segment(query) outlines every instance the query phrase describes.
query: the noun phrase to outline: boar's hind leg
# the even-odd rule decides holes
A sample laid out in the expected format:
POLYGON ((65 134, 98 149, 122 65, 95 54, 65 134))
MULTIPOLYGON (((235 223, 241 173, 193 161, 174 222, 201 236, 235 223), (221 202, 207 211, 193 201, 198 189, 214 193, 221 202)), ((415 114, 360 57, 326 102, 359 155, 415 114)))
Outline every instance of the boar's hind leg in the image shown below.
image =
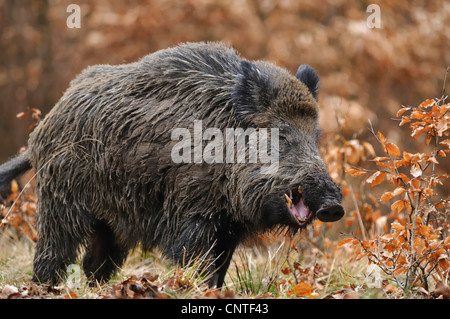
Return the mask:
POLYGON ((64 206, 60 201, 53 199, 49 199, 45 196, 41 196, 38 205, 39 214, 37 218, 38 238, 33 264, 33 281, 42 284, 49 283, 53 285, 58 283, 63 278, 67 266, 75 262, 76 260, 78 249, 83 242, 89 226, 83 223, 81 218, 75 222, 73 216, 74 212, 64 206))
POLYGON ((93 285, 97 281, 101 283, 103 282, 107 282, 112 274, 122 265, 126 258, 127 254, 127 250, 124 249, 116 242, 114 234, 110 227, 104 221, 97 221, 94 226, 94 231, 88 240, 87 245, 86 252, 83 259, 83 266, 86 276, 91 280, 93 285))
POLYGON ((77 248, 74 246, 69 247, 70 244, 66 244, 61 242, 57 243, 55 242, 54 238, 50 238, 49 234, 43 234, 39 238, 36 246, 36 250, 33 263, 33 276, 32 281, 41 284, 49 283, 53 285, 57 284, 63 278, 66 267, 70 264, 75 262, 77 248))

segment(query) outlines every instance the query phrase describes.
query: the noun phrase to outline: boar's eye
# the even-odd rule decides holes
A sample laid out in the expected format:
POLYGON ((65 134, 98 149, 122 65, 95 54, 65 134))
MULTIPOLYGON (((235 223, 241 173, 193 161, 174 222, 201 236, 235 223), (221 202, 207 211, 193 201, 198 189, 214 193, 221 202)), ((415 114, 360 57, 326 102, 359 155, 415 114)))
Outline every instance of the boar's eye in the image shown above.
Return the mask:
POLYGON ((318 100, 318 96, 320 84, 320 80, 318 75, 314 69, 310 66, 306 64, 304 64, 299 67, 296 74, 296 78, 305 84, 315 99, 318 100))

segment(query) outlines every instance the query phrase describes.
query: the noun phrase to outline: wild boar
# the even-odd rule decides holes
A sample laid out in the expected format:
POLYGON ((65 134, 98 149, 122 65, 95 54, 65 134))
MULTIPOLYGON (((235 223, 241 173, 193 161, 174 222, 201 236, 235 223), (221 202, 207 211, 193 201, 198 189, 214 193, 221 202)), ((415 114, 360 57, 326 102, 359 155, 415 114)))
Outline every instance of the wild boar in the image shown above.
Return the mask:
POLYGON ((187 260, 206 253, 210 257, 207 270, 211 276, 208 284, 221 288, 233 253, 237 245, 247 238, 280 226, 294 231, 304 228, 316 218, 326 222, 338 221, 344 214, 340 188, 332 181, 318 152, 318 102, 319 77, 312 67, 305 65, 300 66, 295 77, 283 69, 267 62, 246 60, 230 47, 220 43, 187 43, 147 55, 137 62, 115 66, 101 65, 89 67, 73 80, 64 95, 30 135, 27 151, 0 167, 0 184, 6 184, 19 173, 31 168, 36 172, 36 190, 38 197, 38 239, 34 261, 34 281, 57 283, 68 265, 74 262, 81 248, 85 248, 83 267, 86 274, 94 280, 106 281, 115 270, 123 264, 129 250, 139 244, 146 250, 156 246, 167 256, 176 261, 187 260), (263 162, 263 150, 271 160, 263 162), (203 135, 196 135, 195 129, 203 130, 203 135))

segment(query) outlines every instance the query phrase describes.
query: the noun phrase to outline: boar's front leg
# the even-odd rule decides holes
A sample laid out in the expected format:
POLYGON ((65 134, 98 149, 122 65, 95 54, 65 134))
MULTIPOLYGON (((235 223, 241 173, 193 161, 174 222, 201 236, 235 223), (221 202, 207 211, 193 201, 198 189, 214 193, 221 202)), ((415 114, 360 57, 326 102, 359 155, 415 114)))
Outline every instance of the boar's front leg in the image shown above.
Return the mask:
POLYGON ((123 264, 127 256, 127 250, 120 246, 117 242, 114 234, 110 227, 103 221, 98 220, 93 224, 92 233, 87 242, 86 251, 83 260, 83 266, 86 276, 91 280, 90 284, 91 286, 95 285, 95 281, 100 283, 107 282, 112 274, 123 264))
POLYGON ((224 283, 225 276, 231 260, 234 251, 239 242, 241 237, 231 223, 220 218, 215 219, 191 218, 184 226, 176 242, 169 247, 166 247, 166 251, 168 250, 174 260, 185 265, 195 262, 199 265, 198 272, 208 275, 207 284, 211 287, 216 287, 220 289, 224 283))
POLYGON ((222 288, 225 279, 226 273, 229 267, 234 251, 237 245, 237 242, 236 244, 230 242, 218 244, 215 250, 216 260, 209 271, 211 276, 208 282, 209 287, 217 287, 218 289, 222 288), (226 247, 223 246, 226 245, 226 247))

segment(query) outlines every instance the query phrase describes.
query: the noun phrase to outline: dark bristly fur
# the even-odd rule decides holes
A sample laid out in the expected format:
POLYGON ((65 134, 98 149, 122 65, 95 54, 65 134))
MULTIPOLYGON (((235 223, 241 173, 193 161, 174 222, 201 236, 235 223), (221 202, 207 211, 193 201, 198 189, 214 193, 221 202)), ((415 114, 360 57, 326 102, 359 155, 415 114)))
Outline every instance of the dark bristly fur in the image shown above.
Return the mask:
POLYGON ((39 237, 34 262, 34 281, 56 283, 67 265, 74 262, 81 246, 86 248, 83 266, 86 273, 98 280, 106 280, 124 261, 129 250, 140 243, 146 250, 156 246, 176 261, 188 260, 207 252, 212 258, 208 270, 213 275, 209 284, 221 287, 235 247, 247 237, 284 224, 295 231, 300 227, 289 213, 283 195, 290 189, 301 186, 306 204, 314 212, 342 202, 339 187, 331 180, 319 155, 317 146, 318 114, 317 96, 318 76, 311 67, 300 69, 295 78, 285 70, 265 62, 251 62, 243 59, 232 49, 220 43, 188 43, 147 55, 138 62, 118 66, 100 65, 87 68, 72 83, 61 99, 30 136, 27 151, 11 162, 0 166, 0 182, 5 183, 30 166, 35 170, 39 213, 37 222, 39 237), (171 130, 177 127, 192 129, 194 120, 203 120, 203 128, 214 127, 221 129, 241 127, 280 128, 280 163, 277 173, 264 175, 260 173, 261 164, 175 164, 171 158, 171 151, 176 142, 171 140, 171 130))

